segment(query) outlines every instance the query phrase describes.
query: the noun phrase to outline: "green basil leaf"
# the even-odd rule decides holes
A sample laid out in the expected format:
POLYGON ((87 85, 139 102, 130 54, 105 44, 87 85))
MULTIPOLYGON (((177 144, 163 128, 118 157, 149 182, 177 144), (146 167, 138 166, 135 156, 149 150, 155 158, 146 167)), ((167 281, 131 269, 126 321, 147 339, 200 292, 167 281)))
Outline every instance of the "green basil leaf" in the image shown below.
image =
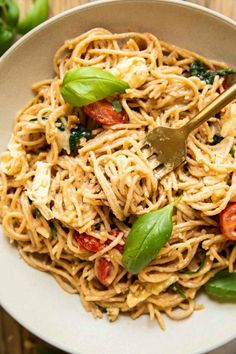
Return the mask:
POLYGON ((15 0, 0 0, 0 18, 8 25, 12 27, 14 27, 17 25, 19 18, 19 8, 15 0))
POLYGON ((115 100, 111 102, 114 109, 117 113, 120 113, 123 109, 122 105, 121 105, 120 101, 116 100, 115 100))
POLYGON ((10 26, 3 24, 0 20, 0 55, 3 55, 8 48, 12 45, 14 38, 14 34, 13 30, 10 26))
POLYGON ((65 75, 61 89, 61 93, 65 101, 76 107, 80 107, 97 101, 116 93, 123 93, 130 86, 125 81, 117 79, 114 75, 99 68, 95 67, 80 67, 74 68, 68 71, 65 75))
POLYGON ((133 225, 127 237, 124 251, 122 259, 122 262, 125 268, 130 272, 134 274, 139 272, 156 257, 160 250, 168 240, 171 235, 173 227, 172 217, 174 206, 174 201, 172 203, 161 209, 143 215, 138 218, 133 225))
POLYGON ((43 22, 48 18, 48 14, 49 8, 48 0, 35 0, 34 3, 27 14, 25 18, 21 20, 17 27, 17 32, 21 34, 24 34, 28 32, 43 22))
POLYGON ((236 272, 231 273, 230 274, 228 270, 223 270, 218 273, 212 278, 204 285, 205 290, 208 295, 215 298, 219 300, 234 301, 236 300, 236 272))
POLYGON ((82 137, 89 138, 90 138, 92 133, 91 132, 90 130, 81 125, 80 124, 77 128, 72 130, 70 136, 69 140, 70 150, 73 151, 76 147, 79 141, 82 137))

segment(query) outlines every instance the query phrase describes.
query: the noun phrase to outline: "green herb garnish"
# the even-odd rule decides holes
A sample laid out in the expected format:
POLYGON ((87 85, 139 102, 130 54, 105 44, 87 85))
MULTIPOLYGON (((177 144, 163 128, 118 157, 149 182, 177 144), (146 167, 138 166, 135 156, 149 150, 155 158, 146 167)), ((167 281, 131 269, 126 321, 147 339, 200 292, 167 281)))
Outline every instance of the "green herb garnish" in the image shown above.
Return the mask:
POLYGON ((61 119, 58 119, 57 122, 60 123, 60 126, 56 127, 61 131, 65 131, 65 127, 64 124, 63 124, 61 119))
POLYGON ((181 286, 177 283, 175 283, 171 285, 170 288, 171 290, 179 293, 183 298, 187 298, 187 296, 185 292, 181 286))
POLYGON ((216 134, 213 136, 213 140, 211 144, 212 145, 216 145, 221 142, 221 141, 225 138, 220 135, 216 134))
POLYGON ((107 97, 116 93, 123 93, 129 87, 128 83, 122 80, 117 79, 115 76, 108 72, 96 67, 82 67, 78 68, 74 68, 68 71, 65 75, 61 89, 61 93, 65 101, 76 107, 81 107, 97 101, 107 97))
POLYGON ((201 271, 202 268, 204 267, 206 259, 206 250, 203 249, 201 245, 200 247, 201 247, 202 256, 200 264, 198 268, 199 269, 197 269, 194 271, 181 271, 182 274, 185 274, 190 275, 195 274, 201 271))
POLYGON ((218 273, 211 279, 206 283, 204 287, 207 294, 210 296, 219 300, 234 301, 236 300, 236 272, 231 273, 227 270, 223 270, 218 273))
POLYGON ((170 237, 173 229, 172 216, 174 208, 174 201, 172 203, 161 209, 147 213, 139 217, 134 223, 127 237, 124 251, 122 259, 122 262, 125 268, 130 272, 134 274, 139 272, 156 257, 162 247, 163 247, 170 237))
POLYGON ((92 133, 91 132, 90 130, 81 125, 80 124, 77 128, 72 130, 70 136, 69 140, 70 150, 73 151, 76 147, 79 142, 80 139, 84 137, 86 138, 90 138, 92 133))
POLYGON ((49 226, 51 231, 51 235, 53 238, 57 238, 57 229, 53 221, 49 221, 49 226))
POLYGON ((230 150, 230 152, 229 152, 232 157, 234 157, 235 153, 235 147, 233 146, 230 150))
POLYGON ((116 100, 115 100, 111 102, 114 109, 117 113, 120 113, 123 109, 122 105, 121 105, 120 101, 116 100))
POLYGON ((234 69, 227 69, 216 71, 209 71, 209 70, 205 64, 198 60, 195 61, 191 63, 189 72, 190 76, 196 76, 207 83, 208 84, 213 84, 213 83, 215 76, 224 76, 232 74, 236 74, 236 70, 234 69))
POLYGON ((35 212, 35 216, 38 218, 40 218, 42 215, 39 209, 36 209, 35 212))

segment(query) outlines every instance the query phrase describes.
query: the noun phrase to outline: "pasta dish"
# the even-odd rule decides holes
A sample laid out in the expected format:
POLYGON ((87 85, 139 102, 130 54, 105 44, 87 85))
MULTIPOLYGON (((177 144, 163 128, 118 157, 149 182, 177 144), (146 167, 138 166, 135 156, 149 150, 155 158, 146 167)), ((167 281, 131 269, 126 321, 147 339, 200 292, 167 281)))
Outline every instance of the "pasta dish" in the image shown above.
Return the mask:
POLYGON ((226 64, 207 59, 197 54, 160 40, 150 33, 126 33, 114 34, 105 29, 97 28, 68 41, 54 55, 55 77, 33 84, 34 97, 17 115, 8 148, 1 156, 0 207, 1 222, 10 242, 14 243, 24 261, 38 270, 50 273, 64 290, 72 294, 78 293, 84 308, 96 318, 101 318, 105 311, 110 321, 116 320, 120 314, 127 313, 134 319, 146 313, 164 329, 164 314, 174 320, 184 319, 203 306, 196 301, 196 294, 221 271, 234 274, 236 255, 236 217, 236 159, 234 151, 236 131, 236 103, 232 103, 193 132, 187 140, 187 161, 174 171, 157 179, 156 171, 158 163, 150 148, 144 144, 146 134, 159 125, 175 128, 183 126, 228 87, 234 71, 227 68, 226 64), (168 237, 152 258, 148 254, 151 243, 142 250, 136 244, 141 237, 148 241, 150 233, 145 233, 151 222, 158 223, 158 231, 164 222, 170 224, 168 236, 165 230, 154 235, 151 242, 161 239, 163 233, 168 237), (165 208, 170 208, 170 218, 166 221, 165 208), (128 237, 135 248, 129 253, 128 237), (135 260, 135 267, 126 266, 135 260))

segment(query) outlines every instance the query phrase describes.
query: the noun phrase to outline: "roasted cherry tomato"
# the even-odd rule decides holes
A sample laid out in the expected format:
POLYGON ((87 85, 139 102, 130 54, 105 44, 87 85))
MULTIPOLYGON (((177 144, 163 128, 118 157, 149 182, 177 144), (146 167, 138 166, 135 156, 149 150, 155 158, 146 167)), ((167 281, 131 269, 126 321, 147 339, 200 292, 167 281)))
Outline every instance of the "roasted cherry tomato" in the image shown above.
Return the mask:
MULTIPOLYGON (((112 241, 108 239, 105 243, 102 243, 101 241, 94 237, 85 233, 78 234, 80 233, 76 232, 75 231, 74 237, 77 242, 79 245, 81 247, 91 252, 97 252, 104 248, 105 246, 109 245, 112 241)), ((116 237, 118 236, 121 231, 118 229, 113 229, 110 234, 116 237)), ((119 250, 122 254, 123 252, 124 246, 122 245, 118 245, 114 247, 119 250)), ((124 232, 123 235, 123 240, 125 240, 124 236, 124 232)))
POLYGON ((111 103, 105 100, 101 100, 83 107, 84 113, 90 117, 92 119, 100 123, 100 124, 109 125, 124 123, 128 121, 128 117, 125 111, 123 110, 120 112, 116 112, 116 111, 111 103))
POLYGON ((83 248, 91 252, 97 252, 104 248, 105 246, 105 244, 101 243, 98 239, 92 236, 85 233, 78 234, 80 233, 76 232, 75 231, 74 237, 78 244, 83 248))
POLYGON ((233 203, 229 203, 225 209, 221 212, 219 216, 220 226, 221 231, 225 237, 231 240, 235 240, 236 242, 236 202, 231 202, 233 203))
POLYGON ((113 268, 113 266, 111 262, 106 259, 106 258, 103 257, 99 259, 97 265, 97 277, 101 284, 102 284, 107 287, 108 286, 109 286, 111 282, 109 282, 109 276, 111 275, 113 268))

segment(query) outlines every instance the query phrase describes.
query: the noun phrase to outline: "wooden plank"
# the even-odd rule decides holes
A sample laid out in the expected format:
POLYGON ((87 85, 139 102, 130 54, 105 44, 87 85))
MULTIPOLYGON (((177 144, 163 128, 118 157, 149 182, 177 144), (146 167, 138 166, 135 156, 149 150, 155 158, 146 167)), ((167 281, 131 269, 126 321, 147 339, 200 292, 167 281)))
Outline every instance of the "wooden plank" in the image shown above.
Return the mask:
POLYGON ((3 335, 3 340, 5 347, 5 353, 8 354, 23 354, 22 350, 21 341, 21 329, 17 322, 4 311, 3 310, 2 316, 3 330, 2 337, 3 335))
MULTIPOLYGON (((42 341, 37 338, 25 329, 23 328, 7 314, 4 310, 0 308, 0 354, 36 354, 34 346, 35 343, 42 343, 42 341)), ((236 20, 236 0, 189 0, 190 2, 205 6, 221 13, 236 20)), ((77 6, 83 3, 90 2, 85 0, 50 0, 50 16, 52 16, 70 8, 77 6)), ((21 10, 21 17, 23 17, 26 13, 32 3, 32 0, 17 0, 21 10)))

